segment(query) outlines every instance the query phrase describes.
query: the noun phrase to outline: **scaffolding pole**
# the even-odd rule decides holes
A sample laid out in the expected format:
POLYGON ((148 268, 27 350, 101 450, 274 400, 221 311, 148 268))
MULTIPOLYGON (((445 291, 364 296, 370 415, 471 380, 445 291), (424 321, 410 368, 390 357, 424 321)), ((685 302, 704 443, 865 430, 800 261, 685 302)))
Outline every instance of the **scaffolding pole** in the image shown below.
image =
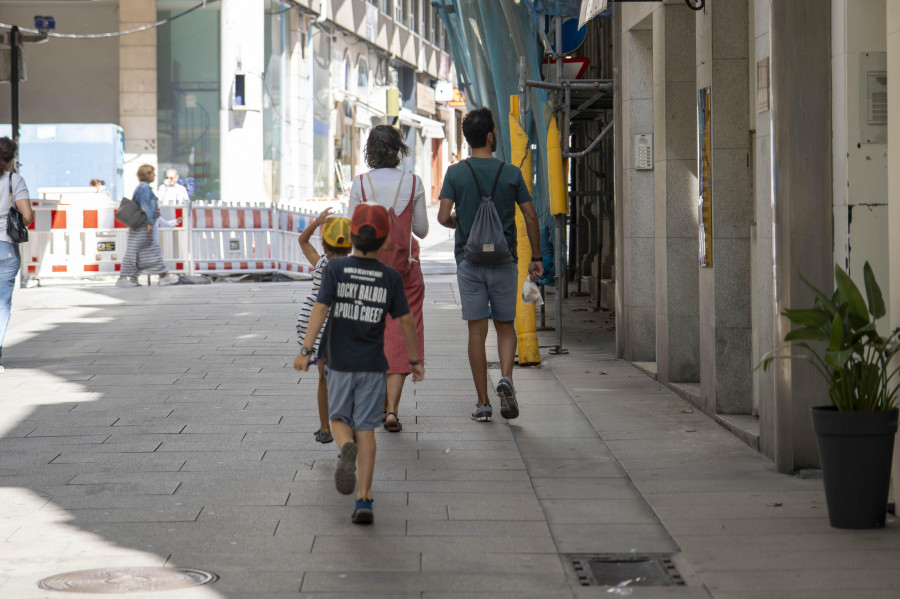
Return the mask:
MULTIPOLYGON (((521 114, 526 111, 527 97, 526 88, 537 88, 549 90, 552 94, 555 112, 560 115, 562 122, 561 156, 563 160, 584 158, 587 154, 596 151, 602 141, 614 129, 614 122, 610 120, 598 136, 589 143, 583 150, 573 151, 570 146, 571 120, 573 118, 572 91, 598 91, 575 111, 575 115, 597 101, 599 94, 611 93, 613 89, 613 81, 608 79, 586 80, 576 80, 564 79, 562 44, 562 19, 556 18, 553 29, 557 47, 552 52, 548 39, 545 45, 546 53, 555 61, 556 81, 551 82, 530 80, 526 78, 524 58, 520 58, 519 94, 520 98, 519 107, 521 114)), ((550 354, 564 354, 569 352, 563 347, 562 334, 562 301, 567 295, 567 274, 565 270, 565 253, 564 249, 566 217, 572 206, 569 198, 573 197, 566 180, 567 194, 567 209, 565 213, 554 214, 554 284, 556 297, 555 308, 555 323, 556 343, 550 350, 550 354)), ((560 170, 565 177, 569 170, 564 168, 560 170)))

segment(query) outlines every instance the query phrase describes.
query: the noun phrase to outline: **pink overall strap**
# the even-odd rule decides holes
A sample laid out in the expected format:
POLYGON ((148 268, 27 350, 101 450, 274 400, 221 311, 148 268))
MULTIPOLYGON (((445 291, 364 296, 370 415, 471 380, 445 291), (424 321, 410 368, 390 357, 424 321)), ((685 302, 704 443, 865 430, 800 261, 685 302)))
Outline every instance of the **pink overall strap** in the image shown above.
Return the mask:
POLYGON ((360 180, 360 184, 362 196, 362 199, 363 203, 367 203, 367 200, 364 186, 363 175, 359 175, 360 180))

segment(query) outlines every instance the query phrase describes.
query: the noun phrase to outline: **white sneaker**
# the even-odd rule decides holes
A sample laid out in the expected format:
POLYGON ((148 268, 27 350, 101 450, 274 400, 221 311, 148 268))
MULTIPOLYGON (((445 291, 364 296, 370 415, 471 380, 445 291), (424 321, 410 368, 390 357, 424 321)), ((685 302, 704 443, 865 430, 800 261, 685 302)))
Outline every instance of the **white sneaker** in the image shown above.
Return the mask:
POLYGON ((140 285, 135 281, 126 277, 122 277, 117 280, 116 285, 117 287, 124 288, 136 287, 140 285))
POLYGON ((169 285, 178 284, 180 279, 178 275, 172 274, 170 273, 165 276, 160 278, 158 282, 158 286, 165 286, 169 285))
POLYGON ((0 374, 4 373, 5 371, 5 369, 1 363, 0 365, 0 374))

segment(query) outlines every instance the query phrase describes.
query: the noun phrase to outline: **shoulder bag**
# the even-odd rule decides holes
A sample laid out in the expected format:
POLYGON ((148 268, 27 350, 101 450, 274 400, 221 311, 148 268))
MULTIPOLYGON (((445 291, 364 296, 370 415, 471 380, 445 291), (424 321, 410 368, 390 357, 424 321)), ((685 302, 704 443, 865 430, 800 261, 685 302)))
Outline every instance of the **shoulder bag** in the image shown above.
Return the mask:
POLYGON ((16 208, 13 196, 13 192, 12 181, 13 173, 9 172, 9 192, 10 206, 7 218, 7 235, 12 239, 14 243, 23 243, 27 242, 29 237, 27 228, 24 223, 24 219, 20 211, 16 208))
POLYGON ((141 207, 137 203, 132 200, 127 198, 123 198, 115 214, 115 219, 132 229, 136 229, 144 226, 147 222, 147 215, 141 207))

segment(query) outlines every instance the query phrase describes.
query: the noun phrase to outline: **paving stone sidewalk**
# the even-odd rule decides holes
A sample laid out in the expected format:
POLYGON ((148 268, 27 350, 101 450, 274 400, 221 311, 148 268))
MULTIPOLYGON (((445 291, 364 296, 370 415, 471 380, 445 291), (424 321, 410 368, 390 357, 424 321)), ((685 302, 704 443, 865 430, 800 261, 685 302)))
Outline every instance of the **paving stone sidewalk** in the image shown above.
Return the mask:
MULTIPOLYGON (((566 355, 548 355, 540 368, 517 368, 515 378, 522 414, 517 420, 478 424, 469 419, 475 396, 466 360, 466 329, 460 318, 455 276, 428 275, 425 313, 427 380, 407 385, 401 405, 402 433, 378 432, 374 526, 351 525, 352 499, 337 494, 332 483, 337 447, 314 443, 316 377, 289 367, 297 348, 293 324, 309 283, 241 283, 128 289, 85 285, 17 290, 0 385, 0 597, 22 599, 67 596, 35 586, 44 577, 83 569, 160 565, 209 570, 222 578, 210 586, 161 593, 134 593, 127 597, 228 598, 346 597, 437 598, 571 598, 611 596, 607 587, 582 587, 570 562, 573 554, 672 554, 686 586, 629 587, 633 597, 745 599, 760 597, 785 598, 896 597, 900 582, 900 528, 892 517, 886 530, 858 532, 829 529, 821 482, 780 475, 766 459, 627 362, 614 360, 610 314, 591 311, 588 298, 568 298, 564 318, 566 355)), ((541 345, 554 345, 554 332, 542 331, 541 345)))

